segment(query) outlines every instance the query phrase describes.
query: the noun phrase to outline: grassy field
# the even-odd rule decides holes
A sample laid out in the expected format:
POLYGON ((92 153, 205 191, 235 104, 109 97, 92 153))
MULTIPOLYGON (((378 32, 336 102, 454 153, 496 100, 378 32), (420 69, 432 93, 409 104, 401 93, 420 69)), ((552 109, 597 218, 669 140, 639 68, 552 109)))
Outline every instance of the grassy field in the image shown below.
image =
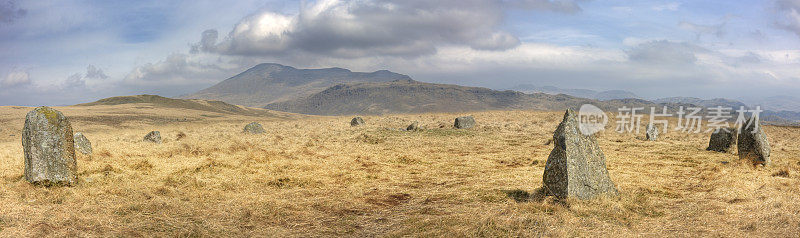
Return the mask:
POLYGON ((35 236, 277 236, 503 236, 752 236, 783 237, 800 235, 800 128, 766 127, 772 149, 772 167, 755 168, 732 154, 705 151, 709 135, 671 132, 654 142, 643 141, 643 134, 621 134, 611 131, 602 132, 597 139, 605 154, 610 175, 620 191, 620 196, 586 201, 555 202, 550 199, 532 199, 524 195, 540 188, 545 161, 553 145, 548 142, 564 112, 503 111, 463 113, 476 116, 477 129, 453 130, 452 119, 461 114, 436 114, 365 116, 367 126, 350 128, 349 117, 316 117, 279 113, 260 117, 238 116, 192 110, 155 108, 146 104, 58 108, 72 121, 74 132, 84 132, 95 148, 93 156, 78 155, 79 183, 73 187, 36 187, 23 180, 23 155, 20 136, 25 114, 33 108, 0 107, 0 237, 35 236), (253 120, 262 123, 268 134, 244 135, 241 128, 253 120), (151 130, 160 130, 165 142, 158 145, 142 142, 142 137, 151 130), (399 131, 415 120, 428 130, 416 132, 399 131))

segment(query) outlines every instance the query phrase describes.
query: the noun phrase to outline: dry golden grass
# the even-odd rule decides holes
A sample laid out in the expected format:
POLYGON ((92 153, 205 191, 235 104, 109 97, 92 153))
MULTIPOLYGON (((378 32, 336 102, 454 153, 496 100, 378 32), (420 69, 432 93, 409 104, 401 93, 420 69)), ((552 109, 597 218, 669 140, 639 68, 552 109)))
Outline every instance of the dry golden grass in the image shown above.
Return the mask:
POLYGON ((503 111, 467 113, 476 116, 478 128, 457 131, 450 127, 456 114, 365 116, 367 126, 350 128, 349 117, 313 117, 276 113, 274 117, 229 116, 191 110, 161 109, 137 105, 56 108, 72 119, 74 131, 83 132, 93 143, 95 154, 78 158, 80 181, 75 187, 36 187, 24 181, 20 133, 28 108, 0 107, 0 235, 5 236, 305 236, 558 236, 797 236, 800 232, 800 128, 765 127, 771 143, 773 166, 759 169, 739 161, 736 155, 705 151, 709 134, 667 133, 660 142, 641 141, 642 135, 603 132, 598 140, 605 153, 609 172, 622 194, 618 197, 556 203, 549 199, 532 201, 523 196, 541 187, 544 163, 553 145, 546 145, 564 112, 503 111), (242 127, 253 120, 262 123, 268 134, 242 135, 242 127), (166 142, 158 146, 140 141, 149 130, 160 130, 166 142), (385 128, 403 128, 415 120, 429 130, 414 133, 385 128))

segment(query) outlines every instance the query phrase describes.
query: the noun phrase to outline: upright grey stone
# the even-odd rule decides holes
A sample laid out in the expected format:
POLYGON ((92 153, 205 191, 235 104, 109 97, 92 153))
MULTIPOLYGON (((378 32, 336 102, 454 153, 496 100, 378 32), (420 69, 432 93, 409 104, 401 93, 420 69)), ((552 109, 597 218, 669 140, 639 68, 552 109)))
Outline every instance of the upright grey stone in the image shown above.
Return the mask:
POLYGON ((456 118, 454 123, 454 127, 458 129, 466 129, 474 127, 475 123, 475 121, 473 117, 471 116, 465 116, 461 117, 458 117, 456 118))
POLYGON ((568 108, 563 119, 555 131, 553 137, 554 147, 547 160, 543 177, 544 191, 547 195, 553 195, 560 199, 572 197, 582 199, 590 199, 603 194, 615 195, 618 193, 614 183, 610 178, 606 167, 604 154, 593 136, 584 135, 580 131, 576 113, 568 108))
POLYGON ((648 124, 646 127, 646 139, 650 141, 654 141, 658 140, 659 130, 657 126, 652 124, 648 124))
POLYGON ((419 123, 415 121, 406 128, 407 131, 416 131, 420 130, 420 128, 418 124, 419 123))
POLYGON ((355 117, 350 121, 351 126, 360 126, 365 124, 364 120, 360 117, 355 117))
POLYGON ((737 148, 740 159, 746 159, 755 165, 759 165, 769 166, 771 162, 770 159, 770 147, 767 136, 763 131, 761 126, 759 120, 750 118, 742 125, 742 129, 738 136, 738 144, 737 148))
POLYGON ((48 107, 39 107, 27 113, 22 135, 22 142, 25 159, 24 163, 25 167, 24 175, 27 181, 35 184, 52 185, 71 185, 77 183, 77 163, 75 157, 75 151, 73 137, 73 133, 70 122, 61 112, 48 107))
POLYGON ((162 138, 159 131, 151 131, 151 132, 147 134, 144 138, 145 143, 146 142, 150 142, 158 144, 162 143, 162 138))
POLYGON ((263 128, 261 124, 257 122, 253 122, 245 126, 243 132, 247 133, 256 134, 261 134, 266 132, 263 128))
POLYGON ((722 152, 727 153, 732 152, 737 144, 738 136, 738 129, 734 128, 720 128, 719 130, 715 130, 711 135, 708 146, 706 150, 711 151, 722 152))
POLYGON ((87 155, 92 153, 92 146, 89 140, 80 132, 74 134, 74 144, 75 148, 77 151, 87 155))

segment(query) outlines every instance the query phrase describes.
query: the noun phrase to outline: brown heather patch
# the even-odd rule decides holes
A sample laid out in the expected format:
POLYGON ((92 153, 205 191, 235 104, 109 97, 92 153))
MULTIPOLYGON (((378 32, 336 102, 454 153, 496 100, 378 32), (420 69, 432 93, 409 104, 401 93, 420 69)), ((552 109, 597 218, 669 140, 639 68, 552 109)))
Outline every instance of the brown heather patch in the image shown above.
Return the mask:
MULTIPOLYGON (((44 187, 31 185, 22 178, 23 160, 19 131, 29 108, 0 107, 0 147, 0 236, 234 236, 267 236, 290 237, 325 236, 488 236, 492 237, 581 236, 746 236, 785 237, 800 234, 800 148, 800 128, 766 126, 772 149, 773 166, 756 169, 733 154, 707 152, 708 134, 663 133, 662 140, 653 142, 637 140, 640 135, 603 132, 597 138, 605 153, 609 172, 621 193, 619 197, 606 197, 590 201, 557 201, 541 195, 542 172, 553 143, 548 143, 563 113, 518 111, 474 112, 478 127, 467 130, 452 129, 452 119, 460 114, 414 114, 364 117, 367 126, 349 127, 350 117, 313 117, 274 113, 282 117, 252 117, 236 115, 207 116, 210 112, 137 105, 58 107, 70 120, 76 130, 91 132, 95 155, 78 157, 80 182, 74 187, 44 187), (251 121, 259 121, 269 133, 259 135, 241 134, 242 127, 251 121), (160 145, 141 142, 143 135, 154 129, 169 137, 160 145), (415 132, 398 131, 416 120, 427 130, 415 132)), ((613 114, 607 129, 614 130, 613 114)))

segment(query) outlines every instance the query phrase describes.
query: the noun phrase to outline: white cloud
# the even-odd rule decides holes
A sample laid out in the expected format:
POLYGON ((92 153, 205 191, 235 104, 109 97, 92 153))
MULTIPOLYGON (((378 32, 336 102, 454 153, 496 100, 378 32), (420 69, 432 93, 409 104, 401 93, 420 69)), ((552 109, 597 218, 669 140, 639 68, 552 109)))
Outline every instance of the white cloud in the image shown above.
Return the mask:
POLYGON ((1 85, 6 88, 11 88, 24 85, 27 85, 31 83, 30 77, 28 73, 23 71, 15 71, 8 73, 2 81, 0 81, 0 85, 1 85))
POLYGON ((658 11, 677 11, 680 7, 683 4, 676 2, 672 2, 668 3, 655 6, 652 7, 653 10, 658 11))
MULTIPOLYGON (((300 13, 293 15, 286 15, 268 11, 259 12, 245 18, 236 25, 221 42, 217 43, 217 34, 212 31, 207 31, 199 43, 195 44, 193 52, 200 50, 229 55, 269 55, 294 54, 298 52, 343 58, 361 57, 375 55, 410 57, 434 54, 439 46, 462 45, 481 50, 507 50, 519 45, 519 39, 500 28, 503 20, 504 5, 496 1, 477 0, 445 1, 412 0, 404 1, 374 0, 356 1, 325 0, 301 7, 300 13)), ((537 1, 511 1, 516 4, 527 8, 540 9, 544 8, 554 11, 565 11, 566 6, 577 6, 574 2, 562 1, 537 1), (549 4, 555 7, 543 7, 549 4)))

